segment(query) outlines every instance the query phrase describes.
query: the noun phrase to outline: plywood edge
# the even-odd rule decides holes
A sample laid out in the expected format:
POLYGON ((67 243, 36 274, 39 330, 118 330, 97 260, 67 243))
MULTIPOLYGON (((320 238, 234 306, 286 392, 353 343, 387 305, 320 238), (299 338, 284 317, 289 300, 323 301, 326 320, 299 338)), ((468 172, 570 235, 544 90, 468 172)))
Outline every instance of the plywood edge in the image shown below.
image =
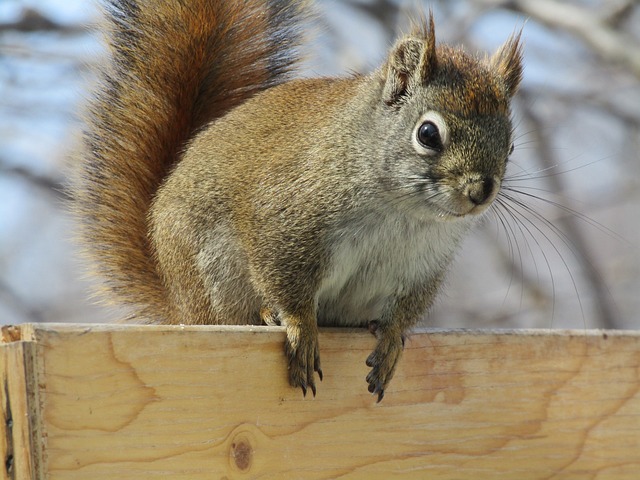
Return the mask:
POLYGON ((42 441, 39 403, 38 399, 39 391, 36 378, 35 357, 35 343, 21 340, 21 328, 14 328, 10 330, 3 328, 0 346, 0 401, 1 405, 0 434, 1 449, 0 454, 0 478, 15 479, 40 479, 42 471, 42 441))

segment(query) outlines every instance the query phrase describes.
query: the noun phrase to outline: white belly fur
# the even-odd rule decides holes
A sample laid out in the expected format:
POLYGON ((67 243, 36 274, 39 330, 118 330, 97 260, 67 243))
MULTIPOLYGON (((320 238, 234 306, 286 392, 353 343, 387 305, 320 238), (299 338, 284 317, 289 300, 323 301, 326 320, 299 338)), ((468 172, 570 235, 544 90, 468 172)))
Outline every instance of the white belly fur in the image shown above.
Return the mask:
POLYGON ((317 297, 319 325, 362 326, 371 320, 378 319, 387 305, 394 297, 410 291, 414 286, 430 280, 443 271, 451 260, 462 236, 469 227, 471 222, 463 221, 451 222, 425 221, 419 222, 414 219, 393 216, 385 219, 375 218, 342 229, 332 240, 330 267, 318 290, 317 297))

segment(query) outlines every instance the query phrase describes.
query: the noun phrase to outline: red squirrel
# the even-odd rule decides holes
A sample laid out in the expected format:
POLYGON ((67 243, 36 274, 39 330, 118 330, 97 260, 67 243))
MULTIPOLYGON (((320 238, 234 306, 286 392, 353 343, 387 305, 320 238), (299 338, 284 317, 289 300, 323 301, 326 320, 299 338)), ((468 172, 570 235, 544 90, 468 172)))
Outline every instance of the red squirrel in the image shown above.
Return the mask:
POLYGON ((367 388, 381 400, 400 358, 406 335, 431 305, 462 238, 490 206, 501 186, 512 145, 510 103, 522 78, 522 51, 519 35, 514 35, 492 56, 478 59, 457 48, 436 44, 433 15, 421 19, 409 34, 398 38, 381 66, 370 74, 339 78, 291 79, 308 2, 289 0, 106 0, 106 37, 111 55, 89 109, 80 177, 75 189, 77 210, 84 222, 83 237, 98 273, 105 277, 105 298, 131 307, 133 321, 178 324, 247 324, 280 323, 286 327, 286 355, 290 385, 316 393, 315 374, 322 378, 317 326, 370 326, 378 341, 366 362, 370 369, 367 388))

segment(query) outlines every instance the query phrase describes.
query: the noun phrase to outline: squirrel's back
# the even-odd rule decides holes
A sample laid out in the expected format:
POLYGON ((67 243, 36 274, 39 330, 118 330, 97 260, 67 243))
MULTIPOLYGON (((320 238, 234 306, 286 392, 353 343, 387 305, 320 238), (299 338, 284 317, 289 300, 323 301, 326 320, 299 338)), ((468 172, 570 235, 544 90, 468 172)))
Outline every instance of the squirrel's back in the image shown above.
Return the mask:
POLYGON ((83 241, 100 276, 106 279, 107 299, 117 299, 133 308, 133 316, 149 321, 159 320, 166 315, 166 292, 154 260, 155 256, 148 237, 148 211, 156 191, 178 158, 186 142, 199 130, 257 93, 285 81, 297 59, 300 18, 305 16, 305 1, 288 0, 191 0, 187 2, 150 0, 105 0, 106 40, 111 58, 99 75, 100 86, 88 110, 83 150, 74 191, 76 212, 84 224, 83 241))

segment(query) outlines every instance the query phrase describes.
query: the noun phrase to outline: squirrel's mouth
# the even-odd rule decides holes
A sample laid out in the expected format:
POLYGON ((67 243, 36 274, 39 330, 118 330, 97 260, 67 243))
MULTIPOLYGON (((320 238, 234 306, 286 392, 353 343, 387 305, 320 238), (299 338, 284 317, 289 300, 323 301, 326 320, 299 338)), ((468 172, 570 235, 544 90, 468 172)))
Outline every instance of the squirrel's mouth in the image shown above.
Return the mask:
POLYGON ((474 205, 466 210, 464 211, 456 211, 452 209, 444 207, 441 205, 432 205, 436 219, 440 221, 454 221, 466 218, 478 217, 485 213, 491 204, 492 202, 480 205, 474 205))
POLYGON ((436 210, 436 215, 437 219, 444 221, 454 220, 462 218, 468 214, 454 212, 438 207, 436 210))

